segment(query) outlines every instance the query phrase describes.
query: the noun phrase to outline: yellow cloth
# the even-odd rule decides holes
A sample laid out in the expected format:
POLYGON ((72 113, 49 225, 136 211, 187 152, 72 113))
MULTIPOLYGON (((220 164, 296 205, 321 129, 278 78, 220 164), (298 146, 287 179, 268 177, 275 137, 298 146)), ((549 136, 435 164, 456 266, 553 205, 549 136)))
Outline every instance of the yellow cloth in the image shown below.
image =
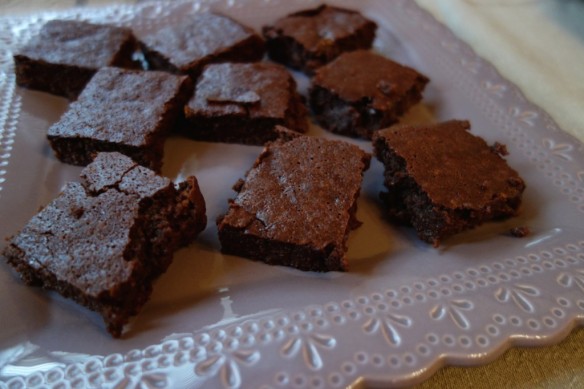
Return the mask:
POLYGON ((416 0, 419 5, 428 10, 439 20, 445 24, 461 39, 470 45, 482 57, 493 63, 502 75, 520 87, 528 99, 548 112, 563 130, 576 136, 584 142, 584 2, 580 0, 416 0))
POLYGON ((545 347, 521 348, 512 348, 490 364, 479 365, 475 367, 447 367, 440 370, 429 379, 412 389, 460 389, 464 388, 481 389, 580 389, 584 388, 584 328, 575 329, 565 340, 558 344, 545 347))

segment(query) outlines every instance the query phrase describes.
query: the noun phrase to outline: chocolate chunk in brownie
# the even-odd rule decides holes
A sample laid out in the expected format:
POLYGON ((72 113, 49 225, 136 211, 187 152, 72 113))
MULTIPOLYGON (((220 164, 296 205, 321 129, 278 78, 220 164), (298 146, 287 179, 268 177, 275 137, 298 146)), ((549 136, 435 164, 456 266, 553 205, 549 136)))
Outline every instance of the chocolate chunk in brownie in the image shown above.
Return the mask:
POLYGON ((60 120, 48 129, 48 139, 58 159, 64 162, 76 165, 86 165, 91 161, 95 153, 101 151, 118 151, 129 156, 137 162, 156 171, 160 170, 162 163, 163 149, 165 137, 169 133, 182 111, 185 103, 192 94, 193 84, 187 76, 179 76, 161 72, 152 72, 106 67, 98 71, 76 101, 71 104, 60 120))
POLYGON ((81 182, 69 182, 59 196, 33 217, 23 229, 12 238, 2 255, 17 271, 25 283, 53 290, 99 313, 113 336, 119 337, 130 318, 138 313, 151 294, 153 282, 170 266, 174 250, 191 242, 206 225, 205 203, 194 176, 177 185, 118 153, 100 153, 93 162, 82 171, 81 182))
POLYGON ((264 62, 254 63, 229 63, 207 65, 197 83, 194 95, 185 108, 186 125, 184 130, 188 136, 200 140, 260 145, 277 138, 278 133, 275 129, 276 125, 281 125, 298 132, 306 132, 308 127, 307 112, 301 97, 296 90, 296 83, 286 69, 280 65, 264 62))
POLYGON ((438 124, 418 126, 394 126, 376 133, 373 140, 376 157, 385 165, 385 182, 388 192, 382 195, 388 208, 390 216, 397 220, 412 225, 421 239, 437 247, 443 239, 459 232, 473 228, 487 221, 511 217, 517 214, 525 184, 516 171, 509 167, 505 160, 481 138, 470 133, 470 122, 454 120, 438 124))
POLYGON ((260 60, 265 54, 265 44, 263 38, 251 29, 228 17, 209 12, 199 14, 180 24, 167 26, 153 33, 141 37, 144 55, 151 69, 191 75, 195 80, 206 64, 225 62, 251 62, 260 60))
POLYGON ((242 256, 272 265, 284 265, 308 271, 344 271, 347 266, 345 255, 347 248, 347 239, 350 231, 360 225, 355 216, 363 173, 369 166, 370 156, 356 146, 345 142, 307 136, 288 131, 279 139, 267 145, 243 180, 233 187, 238 192, 236 198, 230 201, 228 212, 217 220, 219 237, 223 253, 242 256))
POLYGON ((14 55, 16 82, 20 86, 47 92, 74 100, 99 68, 109 66, 136 68, 137 64, 132 61, 132 56, 138 47, 137 41, 129 28, 95 24, 81 21, 63 20, 53 20, 46 23, 41 29, 39 34, 32 39, 14 55))
POLYGON ((371 51, 359 50, 343 54, 334 61, 316 71, 309 94, 309 102, 319 124, 326 129, 339 134, 355 137, 370 138, 375 131, 393 124, 411 107, 422 99, 422 91, 430 80, 412 68, 404 66, 371 51))
POLYGON ((277 21, 271 26, 265 26, 263 30, 269 57, 273 60, 302 71, 311 75, 315 69, 331 61, 342 53, 359 49, 369 49, 375 37, 377 25, 364 17, 359 12, 324 5, 314 9, 306 10, 291 14, 277 21))

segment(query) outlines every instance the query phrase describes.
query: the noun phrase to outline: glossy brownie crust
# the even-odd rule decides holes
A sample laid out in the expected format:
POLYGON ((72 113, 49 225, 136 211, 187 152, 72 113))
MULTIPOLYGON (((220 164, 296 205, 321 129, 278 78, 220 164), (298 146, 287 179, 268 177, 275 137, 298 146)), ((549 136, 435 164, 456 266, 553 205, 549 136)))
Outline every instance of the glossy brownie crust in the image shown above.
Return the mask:
POLYGON ((268 144, 244 179, 233 187, 238 193, 235 199, 230 201, 228 212, 218 220, 219 239, 224 253, 242 256, 272 265, 290 266, 301 270, 322 272, 346 270, 347 265, 345 257, 347 239, 350 231, 360 225, 355 216, 363 173, 369 166, 370 156, 356 146, 344 142, 306 136, 288 132, 275 142, 268 144))
POLYGON ((469 133, 470 123, 466 121, 450 121, 439 124, 415 127, 407 126, 394 126, 376 133, 373 141, 376 156, 385 165, 385 185, 389 192, 381 194, 393 219, 412 225, 421 239, 437 247, 444 238, 479 225, 487 221, 510 217, 517 214, 525 184, 516 171, 509 167, 500 154, 506 150, 500 144, 490 148, 483 139, 469 133))
POLYGON ((312 84, 309 94, 309 102, 319 124, 326 129, 343 135, 370 139, 374 131, 394 124, 411 107, 422 99, 422 91, 430 80, 415 70, 397 63, 370 51, 359 50, 343 54, 329 64, 317 70, 312 80, 312 84))
POLYGON ((183 106, 192 93, 193 84, 187 76, 178 76, 162 72, 150 72, 107 67, 99 70, 76 101, 72 103, 60 120, 49 128, 47 137, 57 157, 62 162, 83 166, 91 162, 95 153, 102 151, 118 151, 129 156, 139 163, 156 171, 161 171, 164 141, 182 112, 183 106))
POLYGON ((279 133, 274 127, 281 125, 298 132, 303 133, 308 130, 307 111, 301 97, 296 90, 296 82, 283 66, 266 62, 258 62, 246 64, 214 64, 206 67, 197 84, 194 95, 184 109, 187 123, 185 130, 187 136, 200 140, 260 145, 277 138, 279 133))
POLYGON ((2 255, 16 270, 27 284, 53 290, 101 314, 111 335, 118 337, 131 316, 136 315, 150 296, 153 281, 170 266, 174 250, 191 242, 206 225, 205 203, 195 178, 190 177, 178 186, 118 153, 100 153, 94 162, 83 170, 80 183, 72 182, 67 184, 60 195, 36 215, 11 241, 2 255))
POLYGON ((204 66, 210 63, 233 62, 251 62, 261 60, 265 53, 265 44, 263 38, 251 29, 226 16, 210 13, 204 13, 194 16, 189 22, 163 28, 157 32, 141 37, 143 51, 150 68, 154 70, 161 70, 181 74, 188 74, 195 79, 199 76, 204 66))
POLYGON ((16 79, 17 85, 58 95, 74 100, 99 68, 109 66, 136 68, 137 64, 132 61, 132 56, 138 47, 137 41, 129 28, 106 25, 100 25, 79 21, 53 20, 45 24, 37 35, 14 56, 16 79))
POLYGON ((279 20, 271 26, 265 26, 263 30, 269 57, 273 60, 284 64, 292 68, 311 74, 319 67, 331 61, 343 52, 370 48, 375 37, 377 25, 357 12, 323 5, 315 9, 307 10, 292 14, 279 20))

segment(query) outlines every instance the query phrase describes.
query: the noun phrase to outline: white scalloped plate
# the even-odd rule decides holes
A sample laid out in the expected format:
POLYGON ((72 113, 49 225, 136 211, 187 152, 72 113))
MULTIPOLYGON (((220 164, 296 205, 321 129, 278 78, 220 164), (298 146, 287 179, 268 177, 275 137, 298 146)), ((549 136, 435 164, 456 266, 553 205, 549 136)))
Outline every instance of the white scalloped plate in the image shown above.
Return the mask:
MULTIPOLYGON (((509 162, 528 182, 521 217, 501 223, 492 223, 448 241, 438 250, 419 242, 409 229, 392 227, 382 217, 377 195, 382 188, 382 167, 375 160, 366 175, 358 215, 365 224, 350 236, 349 260, 351 269, 348 273, 312 274, 220 254, 213 218, 225 211, 232 184, 243 175, 260 151, 260 147, 199 143, 175 137, 167 142, 164 174, 177 179, 193 173, 199 177, 208 205, 210 224, 194 245, 177 253, 172 267, 157 283, 152 297, 121 340, 111 339, 98 316, 57 295, 24 286, 5 264, 0 265, 0 387, 218 387, 305 388, 342 387, 359 382, 373 386, 410 385, 424 380, 445 363, 471 365, 491 361, 512 345, 537 345, 557 342, 584 319, 584 151, 581 143, 561 131, 545 112, 525 100, 520 91, 412 1, 334 1, 340 5, 353 4, 380 25, 375 49, 423 72, 432 79, 423 102, 404 118, 409 122, 462 118, 471 119, 474 133, 509 146, 509 162), (525 238, 511 238, 506 232, 514 226, 528 226, 533 233, 525 238)), ((66 100, 15 87, 11 53, 51 17, 80 18, 133 26, 139 35, 211 7, 257 28, 295 10, 316 6, 317 1, 251 0, 246 1, 210 0, 192 3, 148 4, 46 14, 16 19, 0 18, 0 237, 13 235, 37 210, 55 196, 64 182, 77 179, 79 168, 60 164, 52 155, 43 134, 66 108, 66 100)), ((312 135, 331 136, 314 127, 312 135)), ((368 142, 355 142, 370 151, 368 142)), ((298 75, 302 89, 308 82, 298 75)))

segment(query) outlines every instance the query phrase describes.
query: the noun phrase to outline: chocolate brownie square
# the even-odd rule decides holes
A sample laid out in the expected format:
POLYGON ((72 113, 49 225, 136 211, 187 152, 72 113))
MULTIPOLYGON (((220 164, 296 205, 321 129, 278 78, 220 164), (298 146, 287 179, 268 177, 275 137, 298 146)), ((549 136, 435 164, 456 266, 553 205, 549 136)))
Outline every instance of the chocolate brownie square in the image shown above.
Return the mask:
POLYGON ((291 14, 277 21, 271 26, 264 26, 263 31, 269 57, 273 60, 284 64, 292 68, 311 74, 319 67, 331 61, 344 52, 360 49, 369 49, 375 37, 377 25, 357 12, 345 9, 324 5, 315 9, 305 10, 291 14))
POLYGON ((260 145, 277 138, 278 134, 274 127, 281 125, 298 132, 306 132, 308 128, 307 111, 301 98, 296 89, 296 82, 286 69, 280 65, 264 62, 254 63, 228 63, 207 65, 197 83, 194 95, 185 107, 186 127, 186 134, 194 139, 201 140, 260 145))
POLYGON ((345 270, 347 265, 345 256, 349 232, 360 225, 355 216, 363 173, 369 167, 370 155, 354 145, 345 142, 307 136, 288 131, 279 139, 267 145, 243 180, 233 186, 238 196, 230 201, 227 213, 218 219, 218 232, 223 252, 264 262, 271 265, 284 265, 307 271, 327 272, 345 270))
POLYGON ((95 160, 82 171, 81 182, 67 183, 60 195, 30 220, 23 229, 12 238, 2 255, 16 270, 25 283, 55 291, 100 314, 106 323, 108 331, 115 337, 119 337, 130 318, 138 313, 150 296, 153 283, 170 265, 174 250, 191 242, 206 225, 205 202, 194 176, 177 185, 118 153, 99 153, 95 160))
POLYGON ((34 37, 14 56, 16 79, 16 84, 28 88, 47 92, 74 100, 99 68, 109 66, 136 68, 137 64, 132 61, 132 55, 138 48, 138 42, 129 28, 95 24, 82 21, 62 20, 53 20, 46 23, 41 29, 38 35, 34 37))
POLYGON ((390 216, 399 221, 412 225, 421 239, 436 246, 444 239, 459 232, 473 228, 487 221, 507 218, 517 214, 526 185, 516 171, 509 167, 501 155, 505 149, 496 145, 491 147, 481 138, 470 133, 470 122, 454 120, 438 124, 418 126, 395 126, 376 132, 373 142, 376 156, 385 165, 385 182, 388 192, 382 195, 390 216))
POLYGON ((370 138, 374 131, 392 124, 411 107, 422 99, 422 91, 430 80, 415 70, 397 63, 371 51, 360 50, 343 54, 329 64, 318 69, 313 78, 309 94, 309 102, 319 124, 326 129, 339 134, 353 137, 370 138))
POLYGON ((181 114, 184 105, 192 93, 193 85, 188 77, 169 74, 165 72, 152 72, 106 67, 98 71, 76 101, 71 104, 60 120, 48 129, 48 139, 58 159, 64 162, 76 165, 85 165, 91 162, 95 153, 101 151, 117 151, 129 156, 137 162, 156 171, 160 170, 162 163, 164 140, 181 114))
POLYGON ((261 60, 265 53, 265 44, 263 38, 251 29, 226 16, 209 12, 198 14, 186 22, 165 27, 153 33, 141 37, 142 49, 146 59, 151 69, 189 75, 196 79, 205 65, 210 63, 231 62, 251 62, 261 60))

